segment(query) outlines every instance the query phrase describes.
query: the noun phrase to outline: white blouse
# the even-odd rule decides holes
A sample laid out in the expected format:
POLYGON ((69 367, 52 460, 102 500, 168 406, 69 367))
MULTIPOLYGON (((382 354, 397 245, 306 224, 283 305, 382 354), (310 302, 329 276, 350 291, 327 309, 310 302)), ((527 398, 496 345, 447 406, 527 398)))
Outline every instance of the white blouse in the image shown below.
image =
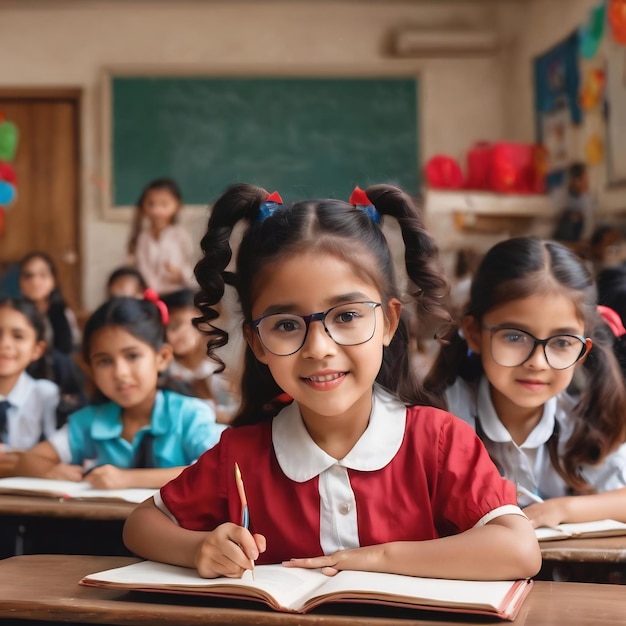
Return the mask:
POLYGON ((60 398, 59 390, 56 384, 51 381, 43 379, 36 380, 23 371, 13 388, 6 397, 0 396, 0 400, 8 400, 11 405, 7 412, 7 427, 8 435, 5 443, 10 449, 21 450, 28 450, 45 438, 49 438, 56 429, 56 411, 60 398))
MULTIPOLYGON (((568 486, 554 468, 550 459, 547 443, 558 425, 558 453, 562 454, 566 444, 573 431, 574 424, 570 416, 577 400, 565 392, 545 402, 542 418, 521 445, 516 444, 498 417, 492 402, 488 380, 483 376, 477 389, 460 378, 445 392, 448 410, 478 431, 492 459, 503 476, 543 499, 568 495, 568 486)), ((581 475, 588 484, 598 492, 606 492, 626 486, 626 443, 610 454, 598 465, 581 467, 581 475)), ((523 493, 517 492, 520 506, 526 506, 533 501, 523 493)))
POLYGON ((136 266, 150 287, 160 294, 170 293, 183 288, 193 288, 197 286, 193 272, 194 265, 200 252, 194 248, 190 235, 181 224, 173 224, 165 228, 159 235, 158 239, 154 238, 149 229, 142 230, 138 237, 135 252, 135 262, 136 266), (182 273, 182 280, 177 280, 168 270, 169 265, 175 267, 182 273))

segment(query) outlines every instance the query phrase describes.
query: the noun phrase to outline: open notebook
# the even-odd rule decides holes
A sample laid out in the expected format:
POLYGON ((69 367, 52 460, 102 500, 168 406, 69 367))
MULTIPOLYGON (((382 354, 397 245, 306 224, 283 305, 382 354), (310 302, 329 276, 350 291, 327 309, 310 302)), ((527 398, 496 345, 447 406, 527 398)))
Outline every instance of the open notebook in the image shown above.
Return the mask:
POLYGON ((68 499, 84 499, 110 501, 125 501, 133 503, 139 503, 154 495, 159 490, 151 489, 139 489, 99 490, 93 489, 91 484, 87 482, 78 482, 25 477, 12 477, 10 478, 0 478, 0 494, 29 495, 47 496, 68 499))
POLYGON ((219 578, 215 579, 202 579, 195 570, 149 561, 143 561, 135 564, 88 575, 80 581, 81 585, 123 590, 201 595, 260 601, 279 611, 286 612, 305 613, 325 603, 345 602, 379 604, 397 607, 484 614, 509 620, 514 619, 531 588, 533 581, 462 581, 420 578, 400 575, 350 571, 342 571, 334 577, 327 577, 318 570, 286 568, 281 565, 261 565, 254 568, 254 581, 248 571, 242 579, 219 578))
POLYGON ((554 527, 541 527, 534 530, 539 541, 548 541, 564 539, 579 538, 609 537, 613 536, 626 535, 626 524, 615 520, 607 519, 590 522, 572 523, 566 523, 560 524, 554 527))

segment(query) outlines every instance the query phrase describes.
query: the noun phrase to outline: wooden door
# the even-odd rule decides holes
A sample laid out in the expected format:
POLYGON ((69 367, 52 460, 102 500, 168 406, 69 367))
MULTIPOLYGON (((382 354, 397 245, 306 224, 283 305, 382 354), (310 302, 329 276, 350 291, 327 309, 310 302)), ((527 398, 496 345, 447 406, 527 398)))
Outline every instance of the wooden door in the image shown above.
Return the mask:
POLYGON ((76 310, 81 308, 79 204, 79 112, 80 92, 76 90, 0 90, 0 110, 6 119, 17 126, 19 134, 16 156, 13 162, 18 180, 18 197, 14 205, 5 212, 5 228, 0 240, 0 266, 7 268, 29 252, 36 250, 45 252, 51 256, 57 267, 60 287, 69 306, 76 310))

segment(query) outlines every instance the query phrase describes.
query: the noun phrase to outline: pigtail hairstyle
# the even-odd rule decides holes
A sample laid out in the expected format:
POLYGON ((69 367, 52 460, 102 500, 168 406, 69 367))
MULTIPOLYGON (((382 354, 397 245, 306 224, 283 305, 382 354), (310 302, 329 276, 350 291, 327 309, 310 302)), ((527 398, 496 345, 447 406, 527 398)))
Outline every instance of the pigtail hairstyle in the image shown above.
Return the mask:
MULTIPOLYGON (((204 255, 194 270, 201 289, 195 301, 202 315, 193 322, 208 335, 207 353, 224 367, 214 351, 228 343, 228 334, 211 323, 219 316, 215 306, 222 300, 226 283, 237 289, 245 325, 252 322, 253 289, 255 279, 264 268, 288 256, 306 251, 332 254, 347 262, 365 279, 378 287, 383 303, 401 296, 397 287, 393 261, 388 244, 380 227, 364 212, 347 203, 334 199, 302 202, 276 209, 268 216, 260 209, 269 196, 266 190, 240 183, 229 188, 215 204, 201 245, 204 255), (231 237, 235 226, 240 220, 247 223, 239 248, 235 273, 225 271, 232 258, 231 237)), ((441 311, 441 296, 445 293, 446 283, 437 261, 436 247, 424 228, 418 212, 408 196, 392 186, 372 186, 367 192, 380 213, 394 216, 399 221, 407 248, 406 257, 408 274, 414 287, 413 299, 419 299, 422 311, 441 311)), ((242 404, 233 425, 256 423, 275 415, 282 405, 281 390, 275 382, 267 366, 259 362, 247 345, 241 384, 242 404)), ((406 404, 431 404, 431 398, 419 385, 412 372, 409 357, 409 336, 406 321, 402 321, 390 345, 383 350, 383 364, 376 380, 383 387, 394 393, 406 404)))
MULTIPOLYGON (((552 241, 544 241, 531 237, 519 237, 500 242, 491 248, 484 257, 473 279, 466 314, 480 324, 488 312, 506 303, 543 293, 551 294, 560 293, 571 299, 585 325, 585 335, 593 340, 593 346, 580 368, 582 375, 582 389, 572 417, 575 421, 575 427, 561 455, 557 449, 558 437, 552 437, 548 444, 551 460, 556 470, 571 488, 580 491, 588 490, 588 486, 581 477, 579 469, 582 464, 596 464, 624 441, 626 420, 626 389, 611 340, 607 335, 603 322, 596 308, 595 288, 590 274, 578 258, 567 247, 552 241)), ((459 377, 470 383, 477 381, 483 372, 479 355, 468 354, 466 343, 453 326, 447 337, 449 344, 443 346, 425 382, 427 388, 442 397, 446 389, 459 377)))
MULTIPOLYGON (((450 320, 449 315, 443 307, 444 299, 450 289, 442 268, 436 243, 424 226, 420 212, 410 196, 398 188, 388 185, 375 185, 364 190, 367 196, 381 215, 388 215, 395 218, 400 228, 405 247, 404 256, 407 276, 409 281, 408 296, 414 306, 418 321, 425 315, 436 317, 446 324, 450 320)), ((425 404, 441 407, 442 403, 440 399, 425 390, 418 382, 417 378, 411 370, 410 353, 407 347, 410 341, 410 326, 405 312, 403 312, 398 329, 390 344, 385 350, 385 357, 377 381, 384 387, 392 391, 408 404, 425 404), (402 372, 402 379, 396 380, 398 372, 402 372)))
MULTIPOLYGON (((162 190, 169 192, 177 201, 180 205, 182 202, 182 194, 178 185, 174 180, 167 178, 158 178, 149 183, 142 191, 139 198, 136 203, 131 230, 131 234, 129 238, 127 251, 131 255, 135 254, 137 243, 142 227, 144 217, 143 210, 143 206, 147 196, 151 191, 162 190)), ((177 212, 172 219, 172 223, 176 223, 178 219, 177 212)))
POLYGON ((607 327, 599 313, 594 309, 590 317, 587 335, 593 340, 593 346, 581 368, 585 379, 576 410, 578 419, 571 437, 568 439, 563 457, 564 477, 573 488, 582 491, 589 489, 579 477, 578 467, 583 464, 597 464, 608 454, 616 449, 626 439, 626 387, 618 359, 618 353, 621 345, 607 327))
MULTIPOLYGON (((201 317, 195 319, 194 324, 207 335, 207 354, 220 366, 216 372, 223 372, 225 364, 215 351, 228 343, 228 333, 211 323, 220 316, 217 307, 223 298, 226 284, 237 288, 236 274, 225 270, 232 258, 233 252, 230 241, 235 225, 243 219, 249 227, 256 221, 261 203, 268 197, 268 192, 262 188, 246 184, 237 184, 232 186, 217 200, 213 206, 206 233, 200 243, 203 255, 193 270, 201 290, 195 296, 195 306, 201 311, 201 317)), ((245 372, 256 363, 256 358, 248 348, 245 357, 245 372)), ((277 389, 272 377, 267 373, 273 386, 277 389)))

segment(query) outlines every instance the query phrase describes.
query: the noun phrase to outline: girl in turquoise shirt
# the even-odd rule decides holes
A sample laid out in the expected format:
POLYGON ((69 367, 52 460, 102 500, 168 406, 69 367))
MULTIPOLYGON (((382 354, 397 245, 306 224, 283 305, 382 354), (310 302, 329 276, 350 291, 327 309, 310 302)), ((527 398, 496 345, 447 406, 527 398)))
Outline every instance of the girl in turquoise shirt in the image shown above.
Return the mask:
POLYGON ((158 488, 173 478, 202 453, 217 442, 224 427, 216 423, 214 411, 205 402, 167 390, 158 389, 160 375, 165 371, 172 358, 171 348, 165 341, 166 307, 152 292, 149 299, 113 298, 96 310, 86 324, 83 342, 83 358, 89 368, 94 384, 108 402, 86 407, 71 415, 66 425, 22 457, 15 471, 20 475, 90 482, 96 489, 140 488, 158 488))

